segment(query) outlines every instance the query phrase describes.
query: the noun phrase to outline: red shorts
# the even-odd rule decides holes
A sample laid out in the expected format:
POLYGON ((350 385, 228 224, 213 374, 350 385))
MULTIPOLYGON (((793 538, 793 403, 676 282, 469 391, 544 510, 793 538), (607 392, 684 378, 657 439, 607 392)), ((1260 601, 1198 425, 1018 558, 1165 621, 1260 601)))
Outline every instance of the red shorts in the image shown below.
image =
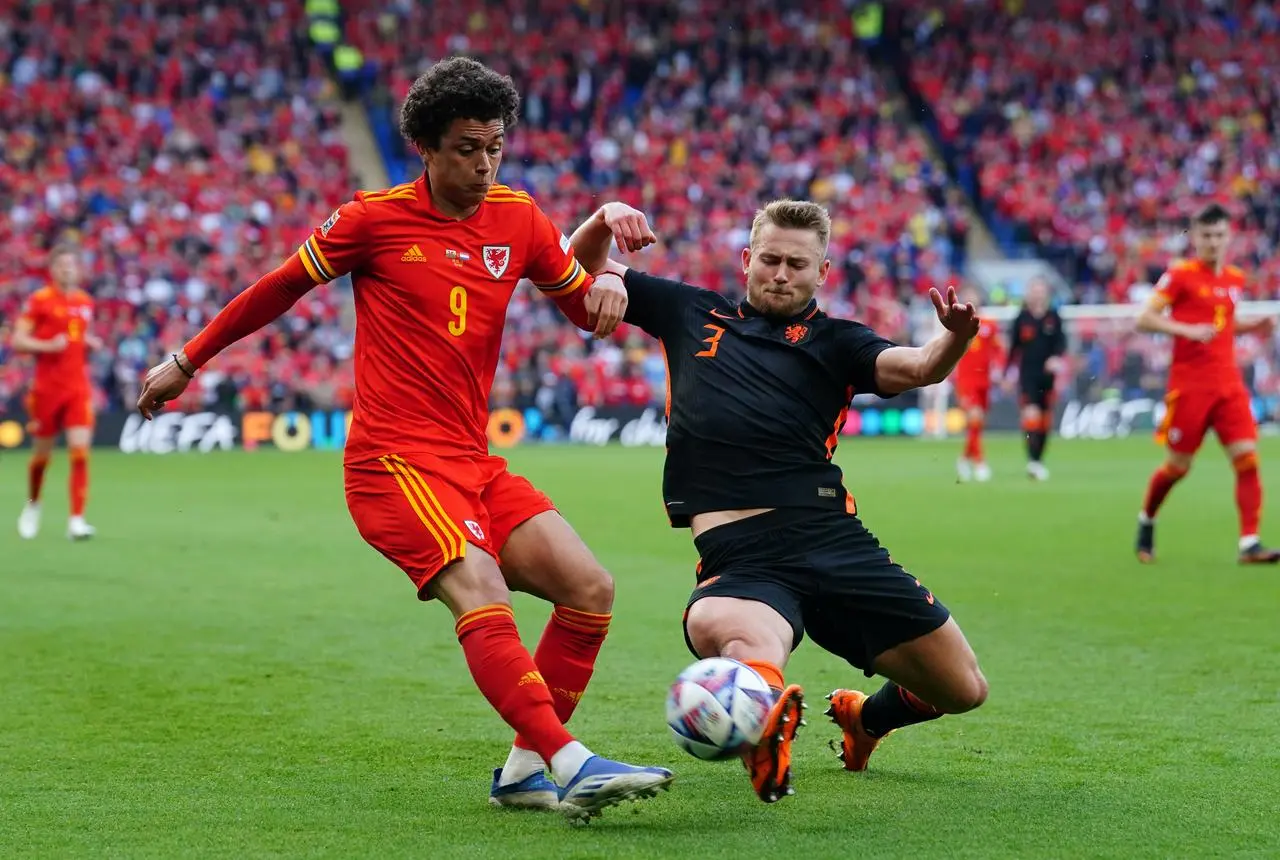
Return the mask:
POLYGON ((441 569, 465 556, 468 543, 497 558, 511 533, 524 522, 538 514, 556 509, 550 499, 525 479, 508 471, 505 459, 487 455, 473 459, 439 458, 423 454, 406 456, 390 455, 368 462, 345 465, 345 489, 348 508, 361 537, 410 576, 422 600, 428 600, 424 587, 441 569))
POLYGON ((956 388, 957 402, 963 410, 979 409, 985 412, 990 409, 990 385, 980 385, 957 383, 956 388))
POLYGON ((1257 431, 1248 391, 1232 388, 1225 390, 1171 390, 1165 398, 1166 412, 1156 433, 1157 441, 1178 453, 1191 454, 1197 451, 1209 429, 1213 429, 1221 444, 1225 446, 1238 442, 1257 439, 1257 431))
POLYGON ((91 392, 74 390, 64 391, 53 391, 32 389, 25 398, 25 407, 28 417, 27 432, 32 436, 38 438, 52 437, 69 428, 92 428, 94 424, 94 414, 91 392))

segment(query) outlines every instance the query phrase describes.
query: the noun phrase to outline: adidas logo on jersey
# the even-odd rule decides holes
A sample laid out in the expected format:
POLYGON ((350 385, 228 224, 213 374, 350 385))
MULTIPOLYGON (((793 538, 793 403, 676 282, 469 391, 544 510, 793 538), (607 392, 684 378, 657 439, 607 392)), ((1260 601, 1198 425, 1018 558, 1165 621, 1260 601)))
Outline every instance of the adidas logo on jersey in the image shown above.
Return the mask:
POLYGON ((518 686, 524 686, 530 684, 536 684, 545 685, 545 681, 540 673, 536 671, 532 671, 524 674, 518 682, 518 686))
POLYGON ((417 244, 413 244, 402 256, 400 261, 404 262, 426 262, 425 256, 417 244))

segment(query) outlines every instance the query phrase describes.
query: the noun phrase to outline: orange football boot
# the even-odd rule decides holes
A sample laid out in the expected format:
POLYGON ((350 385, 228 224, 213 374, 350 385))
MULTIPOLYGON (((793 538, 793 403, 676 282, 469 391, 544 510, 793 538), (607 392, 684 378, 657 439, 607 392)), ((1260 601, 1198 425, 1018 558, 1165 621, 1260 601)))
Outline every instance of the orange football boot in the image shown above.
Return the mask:
POLYGON ((847 771, 865 771, 870 757, 879 744, 890 732, 879 738, 872 737, 862 728, 861 713, 868 695, 856 690, 837 689, 826 697, 832 704, 824 713, 843 730, 843 736, 837 756, 847 771))
POLYGON ((797 685, 790 685, 783 690, 767 716, 763 733, 758 744, 742 756, 757 796, 766 803, 772 803, 795 792, 790 783, 791 745, 800 726, 805 725, 803 710, 807 707, 803 701, 803 690, 797 685))

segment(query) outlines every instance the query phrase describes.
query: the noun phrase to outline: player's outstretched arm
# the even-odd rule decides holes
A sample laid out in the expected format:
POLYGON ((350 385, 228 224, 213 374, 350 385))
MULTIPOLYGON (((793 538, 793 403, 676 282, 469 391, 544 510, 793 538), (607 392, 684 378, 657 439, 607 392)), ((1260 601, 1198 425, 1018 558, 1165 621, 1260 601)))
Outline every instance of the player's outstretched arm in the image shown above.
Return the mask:
POLYGON ((921 347, 894 346, 879 353, 875 361, 875 382, 878 390, 889 395, 942 382, 951 373, 978 332, 980 324, 976 311, 971 303, 959 304, 955 288, 949 287, 945 301, 935 288, 929 292, 939 319, 945 330, 921 347))
POLYGON ((150 421, 154 411, 181 394, 199 369, 225 348, 262 328, 282 315, 317 284, 296 253, 284 264, 266 275, 224 307, 206 327, 186 344, 182 351, 152 368, 146 376, 137 406, 143 416, 150 421))
POLYGON ((1238 320, 1236 324, 1236 332, 1242 334, 1256 334, 1264 337, 1269 336, 1276 330, 1276 319, 1272 317, 1261 317, 1244 320, 1238 320))
POLYGON ((1163 292, 1158 290, 1148 301, 1135 320, 1136 331, 1147 333, 1158 333, 1203 342, 1211 341, 1217 332, 1212 323, 1196 324, 1183 323, 1169 317, 1165 312, 1170 302, 1163 292))
POLYGON ((587 271, 594 275, 606 270, 609 259, 610 244, 615 244, 622 253, 638 251, 657 241, 657 237, 649 226, 643 213, 623 203, 611 202, 603 205, 576 229, 570 239, 575 255, 587 271))

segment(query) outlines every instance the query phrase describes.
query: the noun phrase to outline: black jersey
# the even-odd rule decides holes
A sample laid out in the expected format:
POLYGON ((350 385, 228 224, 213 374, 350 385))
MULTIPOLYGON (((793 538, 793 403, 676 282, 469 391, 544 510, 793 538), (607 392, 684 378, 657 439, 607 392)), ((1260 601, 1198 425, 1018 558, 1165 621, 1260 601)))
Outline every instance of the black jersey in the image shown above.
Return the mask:
POLYGON ((630 301, 625 319, 661 341, 668 368, 667 453, 663 485, 664 502, 673 527, 688 527, 693 514, 719 510, 802 507, 855 511, 852 496, 844 489, 842 471, 831 460, 854 393, 876 393, 875 366, 878 353, 894 345, 860 323, 827 317, 814 302, 792 319, 765 318, 744 301, 738 304, 715 292, 629 270, 625 279, 630 301))
POLYGON ((1009 336, 1008 362, 1011 367, 1017 361, 1022 378, 1030 380, 1046 376, 1045 365, 1049 358, 1063 354, 1066 349, 1066 341, 1061 318, 1056 310, 1050 309, 1040 317, 1034 316, 1024 307, 1013 321, 1009 336))

